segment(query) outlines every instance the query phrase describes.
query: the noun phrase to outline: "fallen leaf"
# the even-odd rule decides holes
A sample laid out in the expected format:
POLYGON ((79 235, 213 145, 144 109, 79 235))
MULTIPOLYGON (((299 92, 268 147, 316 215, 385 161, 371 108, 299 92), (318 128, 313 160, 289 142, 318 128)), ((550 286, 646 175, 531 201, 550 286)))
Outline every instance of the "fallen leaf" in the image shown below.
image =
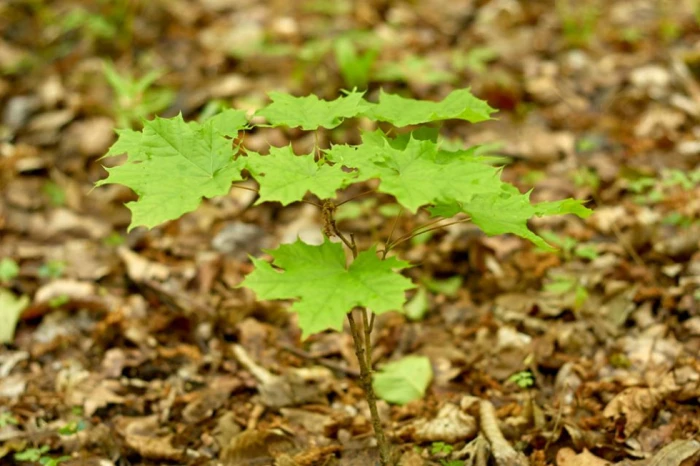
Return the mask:
POLYGON ((585 448, 581 453, 575 453, 575 451, 569 448, 563 448, 557 452, 556 459, 556 466, 612 466, 612 463, 609 462, 594 455, 585 448))
POLYGON ((373 386, 378 396, 388 402, 402 405, 414 400, 422 398, 432 378, 432 370, 429 358, 420 356, 408 356, 398 361, 386 364, 373 376, 373 386))
POLYGON ((618 394, 608 403, 603 412, 603 416, 616 420, 624 419, 624 436, 628 437, 638 430, 657 408, 659 404, 665 397, 681 389, 676 384, 673 373, 668 373, 661 381, 658 387, 631 387, 618 394))

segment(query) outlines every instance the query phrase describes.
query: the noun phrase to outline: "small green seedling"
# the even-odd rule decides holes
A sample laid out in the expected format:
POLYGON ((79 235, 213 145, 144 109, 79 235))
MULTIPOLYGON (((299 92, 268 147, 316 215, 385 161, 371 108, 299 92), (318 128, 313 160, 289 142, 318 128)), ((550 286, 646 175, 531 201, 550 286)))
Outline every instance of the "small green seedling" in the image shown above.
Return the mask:
POLYGON ((152 71, 140 78, 136 78, 126 73, 119 73, 111 63, 105 61, 103 65, 104 75, 115 95, 114 103, 116 122, 119 127, 131 127, 139 122, 144 118, 161 111, 168 107, 175 97, 175 93, 171 89, 154 86, 155 82, 162 76, 162 72, 152 71))
POLYGON ((38 270, 38 277, 46 279, 55 279, 60 278, 63 274, 66 267, 66 263, 60 260, 51 260, 46 263, 40 266, 38 270))
POLYGON ((556 295, 567 295, 571 296, 571 304, 574 310, 580 309, 588 299, 589 295, 585 286, 576 278, 565 275, 554 275, 549 282, 544 285, 544 291, 556 295))
POLYGON ((0 262, 0 282, 7 282, 17 277, 19 273, 19 267, 17 263, 13 260, 9 258, 3 258, 0 262))
POLYGON ((455 448, 451 445, 447 444, 443 442, 435 442, 431 444, 430 451, 431 455, 447 454, 451 453, 455 448))
POLYGON ((69 296, 65 294, 62 294, 52 298, 48 301, 49 307, 53 308, 51 309, 57 309, 71 301, 70 300, 69 296))
POLYGON ((556 0, 556 8, 561 24, 563 36, 569 46, 574 47, 583 47, 588 46, 595 35, 600 15, 600 8, 596 2, 584 2, 578 3, 573 0, 556 0))
POLYGON ((5 426, 12 425, 18 425, 19 422, 17 418, 16 418, 8 411, 3 411, 1 412, 0 413, 0 428, 7 427, 5 426))
POLYGON ((590 260, 592 260, 598 257, 597 249, 593 245, 587 244, 579 244, 578 241, 571 237, 557 235, 551 232, 544 231, 541 235, 550 244, 559 248, 558 253, 564 260, 570 260, 574 257, 590 260))
POLYGON ((102 15, 91 13, 83 8, 75 8, 63 17, 61 24, 61 29, 66 33, 74 30, 78 30, 85 36, 92 40, 103 39, 107 40, 115 38, 119 32, 117 25, 111 22, 102 15))
POLYGON ((423 57, 415 55, 408 55, 400 61, 396 63, 383 63, 377 70, 373 77, 378 81, 389 82, 403 82, 415 84, 431 85, 435 85, 453 82, 457 79, 457 75, 452 71, 448 69, 439 69, 436 64, 423 57))
POLYGON ((499 53, 495 49, 487 47, 473 47, 467 51, 459 50, 455 50, 451 56, 453 68, 457 70, 468 70, 477 74, 482 74, 486 72, 489 63, 495 60, 499 57, 499 53))
POLYGON ((378 56, 379 51, 375 48, 370 48, 361 53, 350 37, 341 37, 335 41, 333 49, 335 58, 339 68, 340 73, 347 87, 352 88, 366 89, 370 79, 372 68, 378 56))
MULTIPOLYGON (((453 452, 454 448, 452 445, 447 444, 443 442, 433 442, 430 447, 430 454, 435 455, 446 456, 453 452)), ((441 466, 463 466, 464 462, 460 460, 448 460, 441 458, 439 462, 441 466)))
POLYGON ((672 193, 680 191, 689 192, 700 187, 700 169, 696 169, 687 173, 676 169, 666 169, 661 172, 660 177, 648 176, 639 176, 628 181, 627 189, 635 195, 633 199, 640 204, 655 204, 663 201, 669 197, 672 193))
POLYGON ((20 452, 14 454, 14 459, 20 461, 33 461, 38 462, 44 454, 49 451, 50 447, 44 445, 39 448, 28 448, 20 452))
POLYGON ((239 133, 253 128, 244 111, 230 109, 201 122, 185 122, 181 116, 144 122, 142 132, 124 128, 106 156, 129 154, 125 164, 107 169, 109 177, 97 184, 118 183, 132 188, 140 197, 127 205, 133 214, 130 229, 140 225, 152 228, 196 209, 204 198, 227 195, 231 187, 250 177, 259 185, 257 204, 271 201, 285 206, 302 201, 318 206, 325 239, 319 244, 311 245, 298 240, 267 251, 273 262, 251 257, 254 269, 240 285, 253 290, 261 300, 293 300, 291 310, 297 313, 303 338, 327 330, 342 331, 344 319, 348 321, 361 371, 360 380, 365 391, 380 452, 382 466, 390 464, 391 453, 376 406, 375 393, 392 402, 405 403, 423 395, 432 376, 427 358, 414 356, 387 365, 372 381, 371 335, 376 315, 404 308, 407 291, 416 287, 401 271, 411 264, 396 257, 397 247, 413 237, 458 222, 471 221, 489 235, 515 234, 545 249, 555 249, 526 225, 535 216, 574 214, 585 218, 592 212, 579 201, 570 199, 532 204, 530 195, 501 180, 501 168, 475 148, 443 149, 436 130, 426 131, 425 126, 447 120, 461 120, 476 123, 489 120, 495 110, 465 89, 453 91, 440 102, 416 100, 381 91, 377 103, 366 100, 362 92, 352 91, 330 102, 314 96, 296 97, 281 92, 270 92, 271 103, 256 113, 257 119, 266 119, 266 126, 296 127, 306 131, 338 128, 346 119, 363 118, 400 127, 418 126, 413 132, 392 135, 379 129, 362 133, 360 145, 339 144, 316 148, 307 154, 296 154, 291 146, 270 148, 267 156, 244 148, 239 133), (345 188, 372 180, 375 191, 401 205, 400 216, 421 211, 431 215, 434 220, 396 238, 394 227, 379 242, 341 232, 336 218, 337 206, 349 198, 345 188))
POLYGON ((72 458, 69 456, 64 456, 66 455, 55 458, 49 457, 48 456, 44 456, 39 459, 39 463, 45 466, 58 466, 59 464, 69 460, 72 458))
POLYGON ((66 199, 66 194, 64 190, 56 183, 52 181, 47 181, 42 187, 42 191, 48 198, 52 206, 61 206, 65 205, 66 199))
POLYGON ((526 389, 532 387, 535 381, 533 375, 530 371, 522 371, 514 374, 509 377, 507 381, 513 383, 522 389, 526 389))
POLYGON ((70 460, 71 456, 52 457, 44 454, 50 450, 48 446, 44 445, 39 448, 28 448, 21 452, 15 453, 13 457, 17 461, 30 461, 37 462, 45 466, 57 466, 61 463, 70 460))
POLYGON ((60 435, 67 436, 73 435, 86 429, 87 425, 86 421, 81 419, 76 421, 71 421, 66 424, 57 430, 60 435))

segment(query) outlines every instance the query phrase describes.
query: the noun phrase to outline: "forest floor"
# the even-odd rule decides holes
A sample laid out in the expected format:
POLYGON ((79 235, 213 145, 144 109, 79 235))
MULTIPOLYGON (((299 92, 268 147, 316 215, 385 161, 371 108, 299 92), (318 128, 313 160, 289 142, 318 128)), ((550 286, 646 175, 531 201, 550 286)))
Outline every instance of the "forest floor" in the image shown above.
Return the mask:
MULTIPOLYGON (((127 231, 134 192, 116 184, 92 189, 121 158, 100 160, 116 138, 114 128, 139 127, 143 117, 181 115, 194 120, 228 106, 253 110, 264 106, 271 89, 332 99, 351 84, 368 80, 368 99, 375 99, 380 89, 435 101, 465 86, 498 110, 497 120, 474 125, 452 121, 442 127, 449 137, 509 158, 503 176, 537 200, 586 199, 595 213, 585 221, 572 216, 533 220, 532 227, 560 249, 552 254, 512 236, 487 237, 468 224, 455 225, 405 243, 401 254, 421 266, 409 271, 420 284, 406 312, 381 315, 374 330, 375 366, 409 355, 428 356, 435 375, 424 398, 402 406, 379 402, 388 435, 403 465, 505 465, 499 445, 484 435, 480 399, 490 402, 504 439, 532 466, 690 466, 700 463, 700 6, 691 0, 568 1, 456 0, 261 1, 253 0, 146 1, 12 0, 0 3, 0 338, 0 455, 2 465, 376 465, 377 455, 350 334, 326 332, 303 341, 287 302, 257 302, 253 293, 236 287, 251 269, 249 256, 299 236, 312 239, 320 234, 318 212, 310 205, 252 207, 256 193, 240 190, 205 202, 196 212, 155 228, 127 231), (360 56, 349 66, 341 48, 354 47, 360 56)), ((393 209, 360 199, 347 204, 340 227, 367 241, 392 226, 384 215, 393 209)), ((304 151, 314 139, 297 130, 272 129, 247 136, 248 146, 291 144, 304 151)), ((417 225, 402 215, 396 233, 407 234, 417 225)))

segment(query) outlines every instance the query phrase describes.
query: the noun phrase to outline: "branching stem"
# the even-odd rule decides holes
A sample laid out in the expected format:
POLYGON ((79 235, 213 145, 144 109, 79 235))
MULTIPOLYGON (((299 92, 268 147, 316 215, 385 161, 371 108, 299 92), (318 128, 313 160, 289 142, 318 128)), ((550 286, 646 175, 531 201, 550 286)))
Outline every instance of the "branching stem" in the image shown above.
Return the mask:
MULTIPOLYGON (((356 356, 360 367, 360 380, 368 406, 380 456, 380 466, 389 466, 391 462, 391 450, 383 429, 377 406, 377 402, 372 383, 372 358, 371 335, 375 320, 375 315, 365 308, 361 308, 362 320, 362 331, 355 321, 352 311, 347 314, 351 333, 354 343, 356 356)), ((334 217, 337 206, 330 200, 324 200, 322 208, 323 226, 324 233, 328 236, 336 236, 350 249, 353 259, 357 259, 358 253, 354 235, 350 234, 349 240, 337 227, 334 217)))
POLYGON ((402 207, 399 213, 396 217, 393 224, 389 235, 385 243, 385 245, 384 249, 382 253, 382 259, 385 259, 387 254, 389 250, 389 245, 399 221, 400 218, 403 213, 403 207, 402 207))

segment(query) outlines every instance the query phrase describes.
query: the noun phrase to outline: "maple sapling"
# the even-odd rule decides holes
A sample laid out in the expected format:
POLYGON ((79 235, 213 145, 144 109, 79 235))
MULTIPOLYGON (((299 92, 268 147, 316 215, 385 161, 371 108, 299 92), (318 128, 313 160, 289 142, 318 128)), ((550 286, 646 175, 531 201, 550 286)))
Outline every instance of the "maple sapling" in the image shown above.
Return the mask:
MULTIPOLYGON (((336 144, 328 148, 317 147, 309 154, 296 154, 291 147, 271 147, 267 156, 232 145, 239 132, 252 129, 244 111, 229 109, 201 123, 185 123, 181 116, 144 122, 143 131, 121 130, 107 155, 129 154, 125 164, 108 169, 109 177, 97 184, 120 183, 136 191, 139 200, 126 204, 132 212, 131 228, 142 225, 150 228, 196 209, 202 199, 225 195, 248 173, 259 185, 257 204, 277 201, 284 206, 304 200, 310 194, 319 198, 324 239, 320 245, 309 245, 299 240, 268 251, 273 263, 251 257, 255 269, 241 282, 263 300, 291 299, 304 338, 327 329, 342 331, 344 319, 348 320, 361 372, 360 379, 368 402, 382 465, 391 464, 391 453, 376 406, 375 389, 383 390, 384 384, 373 385, 370 335, 377 315, 404 307, 407 291, 415 287, 400 271, 411 264, 390 254, 393 248, 414 236, 450 224, 433 221, 395 240, 392 232, 382 243, 361 251, 354 237, 341 232, 335 221, 338 192, 354 184, 378 179, 377 192, 392 196, 404 211, 415 213, 422 208, 438 219, 460 218, 456 222, 471 221, 489 235, 509 233, 524 237, 544 249, 554 249, 526 226, 529 219, 536 216, 572 213, 586 218, 591 211, 574 199, 532 204, 527 194, 500 179, 501 170, 490 158, 480 155, 477 147, 450 151, 442 148, 436 132, 416 131, 392 137, 380 130, 363 132, 361 145, 336 144)), ((297 97, 278 92, 270 92, 271 103, 255 114, 266 119, 268 126, 289 126, 311 131, 336 128, 349 118, 362 117, 400 127, 457 119, 475 123, 489 120, 494 110, 467 89, 453 91, 440 102, 416 100, 381 92, 377 104, 367 101, 362 92, 352 91, 330 102, 313 96, 297 97)), ((421 360, 411 360, 412 367, 423 367, 421 360)), ((405 395, 389 401, 406 402, 405 395)))

